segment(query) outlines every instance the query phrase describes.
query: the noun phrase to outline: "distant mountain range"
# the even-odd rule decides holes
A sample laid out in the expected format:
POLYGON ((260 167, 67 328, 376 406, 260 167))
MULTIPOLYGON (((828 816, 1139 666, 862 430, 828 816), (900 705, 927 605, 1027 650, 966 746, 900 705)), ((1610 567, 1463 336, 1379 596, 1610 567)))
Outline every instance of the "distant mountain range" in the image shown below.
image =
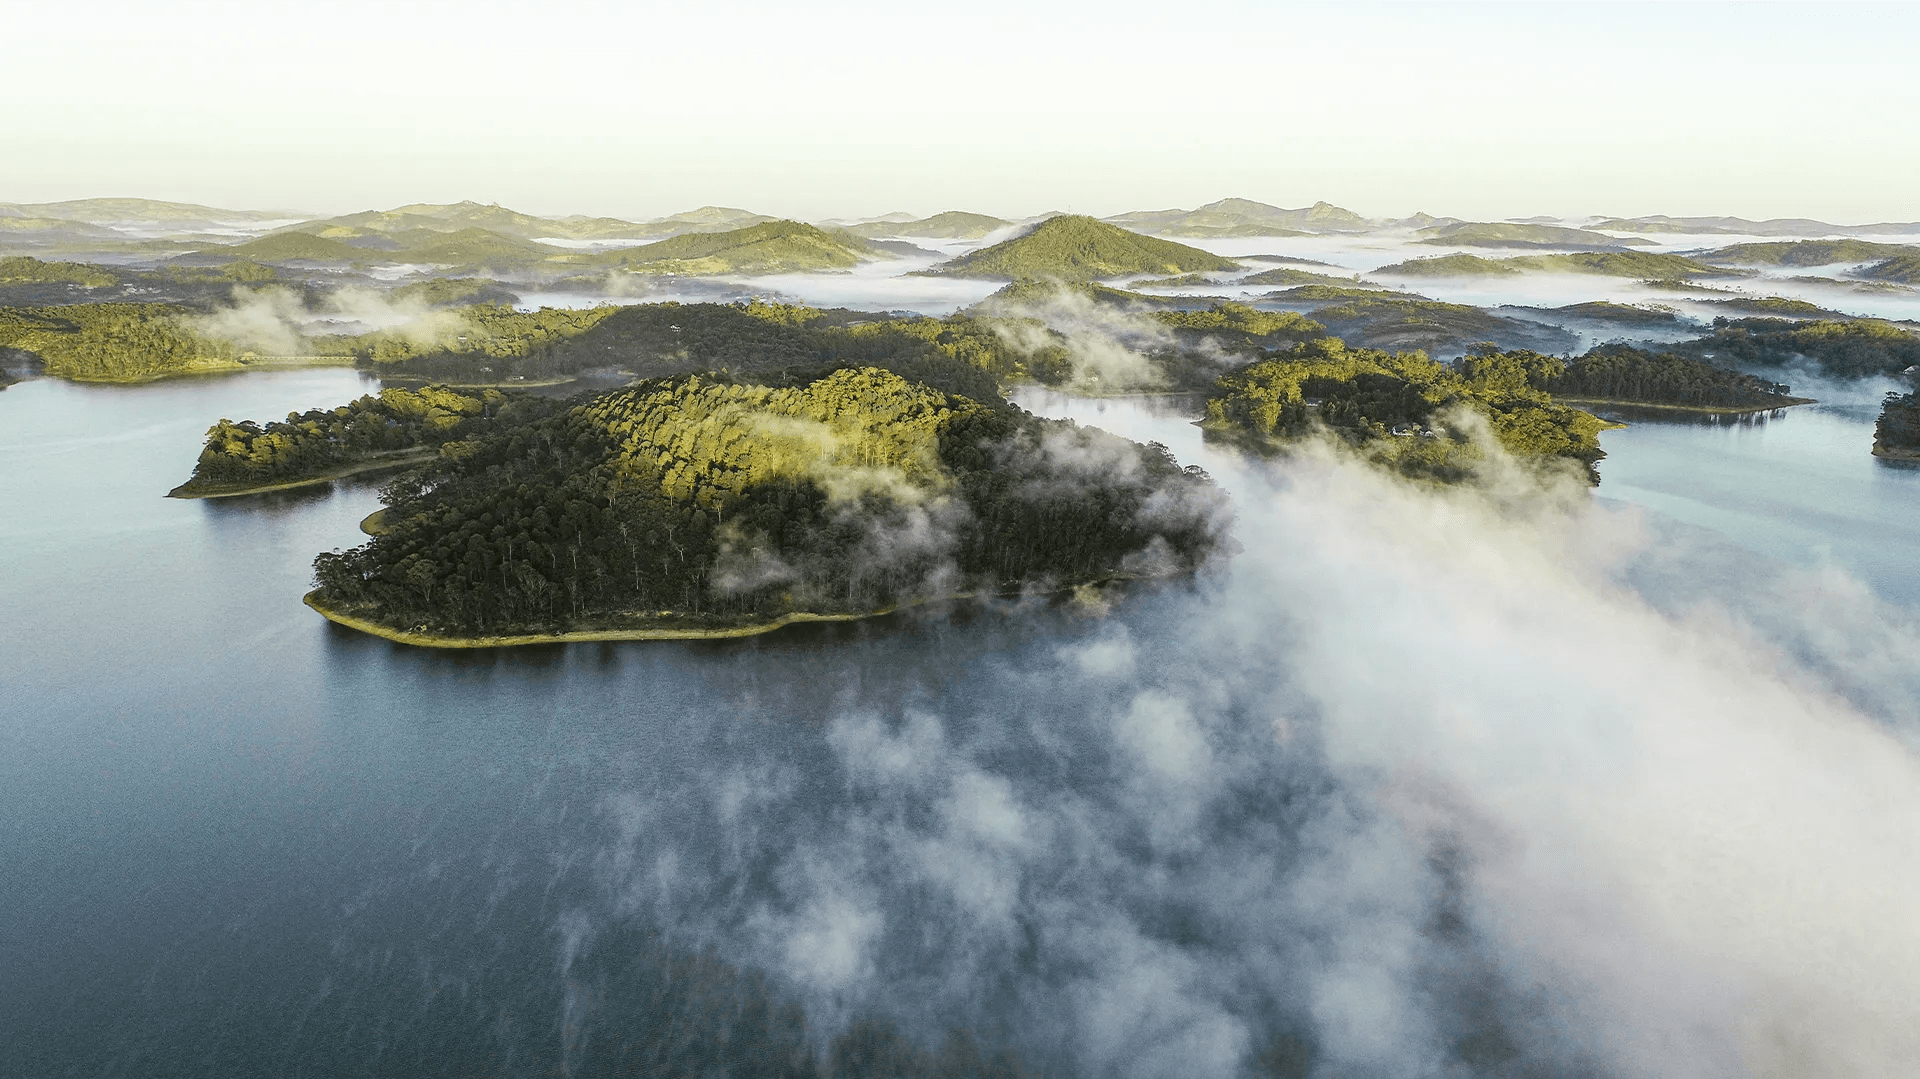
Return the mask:
POLYGON ((1920 234, 1920 222, 1885 223, 1844 226, 1808 219, 1772 219, 1757 221, 1736 217, 1675 217, 1653 215, 1633 218, 1610 218, 1593 222, 1589 228, 1642 233, 1715 234, 1782 236, 1904 234, 1920 234))
POLYGON ((1190 210, 1135 211, 1106 218, 1108 222, 1134 231, 1199 238, 1254 236, 1296 236, 1322 233, 1363 232, 1375 227, 1368 220, 1351 211, 1322 201, 1305 208, 1287 209, 1240 198, 1227 198, 1190 210))

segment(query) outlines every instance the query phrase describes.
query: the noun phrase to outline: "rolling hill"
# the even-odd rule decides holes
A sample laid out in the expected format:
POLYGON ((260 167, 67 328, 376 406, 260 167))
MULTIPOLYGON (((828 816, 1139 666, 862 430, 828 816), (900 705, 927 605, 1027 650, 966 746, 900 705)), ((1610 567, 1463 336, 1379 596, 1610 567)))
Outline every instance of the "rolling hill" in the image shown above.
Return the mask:
POLYGON ((1189 236, 1197 238, 1235 236, 1292 236, 1331 232, 1364 231, 1371 227, 1366 219, 1350 211, 1323 201, 1306 208, 1287 209, 1242 198, 1227 198, 1190 210, 1137 211, 1118 215, 1105 220, 1122 227, 1156 234, 1189 236))
POLYGON ((944 239, 977 239, 1012 223, 1005 220, 986 215, 959 211, 947 211, 924 218, 900 221, 884 219, 848 225, 841 230, 863 238, 900 237, 905 236, 944 239))
POLYGON ((574 259, 585 264, 623 269, 635 273, 699 276, 723 274, 761 275, 849 268, 875 255, 860 238, 829 233, 803 222, 776 220, 721 232, 688 232, 654 243, 574 259))
POLYGON ((1704 253, 1699 256, 1702 261, 1740 265, 1813 266, 1852 262, 1863 262, 1920 254, 1920 247, 1869 242, 1855 239, 1840 239, 1738 244, 1704 253))
POLYGON ((1618 238, 1590 230, 1528 222, 1463 222, 1417 230, 1418 243, 1449 246, 1502 247, 1542 247, 1599 249, 1651 244, 1655 242, 1640 237, 1618 238))
POLYGON ((1022 235, 960 257, 927 272, 932 275, 1007 280, 1028 278, 1082 281, 1142 274, 1174 274, 1240 268, 1233 261, 1187 245, 1145 236, 1087 216, 1063 215, 1049 218, 1022 235))

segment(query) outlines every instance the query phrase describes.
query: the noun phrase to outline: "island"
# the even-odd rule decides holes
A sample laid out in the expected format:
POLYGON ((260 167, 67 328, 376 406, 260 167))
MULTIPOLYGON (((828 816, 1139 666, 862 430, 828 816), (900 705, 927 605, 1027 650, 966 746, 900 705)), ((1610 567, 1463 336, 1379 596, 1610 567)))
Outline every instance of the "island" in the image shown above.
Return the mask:
POLYGON ((1370 463, 1423 482, 1458 483, 1475 477, 1486 459, 1473 430, 1483 425, 1509 454, 1553 468, 1572 468, 1590 484, 1599 482, 1595 464, 1604 456, 1596 436, 1611 424, 1592 414, 1557 403, 1535 384, 1555 377, 1565 365, 1559 358, 1523 350, 1503 352, 1485 345, 1452 367, 1435 361, 1420 351, 1394 353, 1348 346, 1337 338, 1320 338, 1276 356, 1251 363, 1221 378, 1206 402, 1205 433, 1262 454, 1286 453, 1313 439, 1328 435, 1370 463))
POLYGON ((1814 403, 1812 399, 1791 396, 1791 387, 1672 352, 1653 352, 1611 342, 1563 364, 1557 371, 1538 367, 1529 383, 1565 402, 1587 406, 1627 406, 1718 414, 1744 414, 1814 403))
POLYGON ((1716 359, 1776 368, 1805 358, 1814 362, 1823 374, 1844 379, 1875 375, 1895 375, 1920 362, 1920 334, 1909 326, 1878 319, 1828 319, 1800 320, 1773 317, 1714 318, 1712 334, 1673 346, 1675 351, 1716 359))
POLYGON ((360 547, 319 555, 309 605, 337 623, 406 643, 472 648, 547 641, 724 637, 765 632, 794 622, 861 618, 955 597, 1052 593, 1114 581, 1191 573, 1221 549, 1227 515, 1223 496, 1200 469, 1180 466, 1162 446, 1137 444, 1068 422, 1039 419, 1004 403, 951 393, 880 368, 845 366, 822 372, 749 380, 700 375, 648 380, 518 423, 502 424, 386 487, 376 535, 360 547))
POLYGON ((526 395, 509 395, 490 389, 467 395, 449 387, 429 385, 413 390, 393 386, 332 409, 316 409, 268 424, 221 419, 209 430, 191 478, 167 493, 174 498, 221 498, 315 485, 360 474, 419 466, 443 454, 458 454, 492 427, 522 423, 556 409, 558 404, 526 395))
POLYGON ((1872 452, 1875 456, 1891 460, 1920 461, 1920 393, 1912 392, 1906 393, 1890 392, 1886 395, 1881 413, 1876 423, 1874 443, 1872 452))

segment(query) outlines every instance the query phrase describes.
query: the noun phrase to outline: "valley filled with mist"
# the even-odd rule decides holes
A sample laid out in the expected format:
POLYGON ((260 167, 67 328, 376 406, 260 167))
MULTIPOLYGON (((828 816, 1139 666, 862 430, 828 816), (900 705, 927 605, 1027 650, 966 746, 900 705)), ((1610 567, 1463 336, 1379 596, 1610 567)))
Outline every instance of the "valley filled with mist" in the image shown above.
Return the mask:
POLYGON ((425 202, 335 216, 118 198, 0 205, 0 446, 5 448, 5 719, 0 1071, 10 1075, 1402 1077, 1909 1076, 1920 1044, 1920 223, 1651 216, 1478 220, 1224 199, 1196 207, 1005 218, 950 206, 810 222, 715 205, 643 221, 425 202))

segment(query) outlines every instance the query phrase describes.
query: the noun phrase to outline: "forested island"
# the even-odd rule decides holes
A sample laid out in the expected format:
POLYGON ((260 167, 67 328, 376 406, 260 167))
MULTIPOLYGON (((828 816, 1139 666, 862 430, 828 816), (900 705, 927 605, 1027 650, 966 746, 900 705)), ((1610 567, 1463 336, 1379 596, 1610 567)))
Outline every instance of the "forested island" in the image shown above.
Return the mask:
POLYGON ((168 493, 171 498, 224 497, 308 485, 379 469, 423 464, 441 452, 456 455, 469 449, 474 439, 497 425, 522 424, 560 407, 546 399, 485 389, 469 395, 443 386, 424 386, 416 391, 392 386, 332 409, 315 409, 266 424, 221 419, 210 429, 191 478, 168 493))
POLYGON ((1898 460, 1920 460, 1920 392, 1901 393, 1891 392, 1886 395, 1881 414, 1876 421, 1873 454, 1879 457, 1898 460))
POLYGON ((1896 374, 1920 362, 1920 335, 1898 324, 1872 319, 1798 321, 1780 318, 1715 318, 1712 335, 1675 347, 1691 353, 1761 366, 1778 367, 1802 357, 1813 361, 1823 374, 1845 378, 1896 374))
POLYGON ((950 596, 1054 591, 1119 578, 1173 575, 1202 565, 1221 541, 1223 497, 1197 468, 1181 468, 1161 446, 1143 446, 1066 422, 1037 419, 1001 402, 947 392, 875 367, 841 367, 823 374, 749 381, 692 376, 650 380, 523 422, 499 426, 387 487, 380 534, 359 548, 318 556, 311 605, 334 620, 412 644, 486 645, 544 639, 740 635, 803 620, 854 618, 950 596))
POLYGON ((1580 404, 1616 404, 1673 408, 1712 413, 1741 413, 1763 411, 1810 403, 1811 399, 1790 396, 1791 387, 1670 352, 1652 352, 1620 344, 1602 345, 1558 367, 1540 366, 1533 369, 1529 384, 1569 402, 1580 404))
POLYGON ((1454 483, 1471 477, 1484 459, 1467 427, 1482 421, 1507 452, 1529 459, 1564 459, 1574 463, 1591 484, 1598 481, 1594 465, 1604 456, 1596 437, 1609 423, 1589 413, 1557 404, 1538 384, 1561 374, 1565 361, 1526 350, 1502 352, 1490 346, 1475 351, 1456 367, 1438 363, 1419 351, 1396 353, 1347 346, 1337 338, 1321 338, 1247 365, 1220 379, 1207 401, 1203 427, 1209 434, 1261 452, 1279 452, 1326 431, 1373 463, 1410 477, 1454 483))

